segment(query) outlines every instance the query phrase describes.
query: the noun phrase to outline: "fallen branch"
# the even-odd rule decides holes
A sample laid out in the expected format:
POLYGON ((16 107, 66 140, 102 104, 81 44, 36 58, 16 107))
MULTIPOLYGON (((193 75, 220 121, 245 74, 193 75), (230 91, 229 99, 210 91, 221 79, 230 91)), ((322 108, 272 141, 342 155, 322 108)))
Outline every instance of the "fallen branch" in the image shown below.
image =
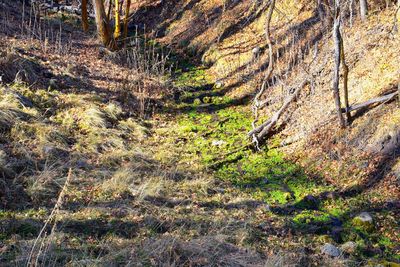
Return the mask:
POLYGON ((308 78, 307 78, 296 88, 292 95, 289 96, 279 110, 273 115, 271 119, 265 122, 261 125, 254 129, 247 134, 250 136, 256 136, 257 140, 261 140, 270 133, 274 126, 275 126, 282 115, 287 109, 292 102, 296 99, 304 86, 310 83, 310 79, 308 78))
POLYGON ((367 107, 373 104, 381 103, 389 101, 395 98, 399 93, 400 92, 396 92, 383 96, 368 100, 368 101, 358 104, 353 105, 348 108, 349 109, 343 108, 342 107, 341 112, 344 113, 354 111, 362 108, 367 107))

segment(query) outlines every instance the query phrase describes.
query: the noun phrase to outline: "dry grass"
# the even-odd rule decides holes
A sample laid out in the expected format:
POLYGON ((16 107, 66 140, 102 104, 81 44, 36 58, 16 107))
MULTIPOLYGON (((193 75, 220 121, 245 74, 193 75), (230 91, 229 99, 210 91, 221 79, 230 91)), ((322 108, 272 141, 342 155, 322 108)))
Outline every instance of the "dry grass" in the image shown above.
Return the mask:
POLYGON ((264 266, 264 261, 258 255, 235 246, 225 241, 229 237, 225 236, 206 236, 201 238, 192 240, 187 242, 170 237, 166 237, 158 240, 149 240, 140 248, 133 250, 133 254, 130 263, 141 262, 145 264, 156 265, 162 263, 162 266, 264 266))

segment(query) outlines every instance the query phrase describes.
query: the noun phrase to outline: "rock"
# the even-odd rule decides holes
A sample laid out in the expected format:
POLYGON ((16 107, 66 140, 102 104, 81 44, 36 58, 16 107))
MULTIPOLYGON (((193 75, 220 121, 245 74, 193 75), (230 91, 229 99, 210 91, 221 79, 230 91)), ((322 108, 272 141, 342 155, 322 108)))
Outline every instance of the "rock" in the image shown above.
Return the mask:
POLYGON ((212 142, 212 146, 220 146, 226 144, 226 142, 222 140, 213 140, 212 142))
POLYGON ((357 245, 356 243, 352 241, 349 241, 345 243, 340 247, 342 251, 349 254, 353 254, 356 250, 357 249, 357 245))
POLYGON ((341 253, 339 249, 335 246, 329 243, 325 243, 321 248, 321 252, 326 255, 334 257, 339 257, 341 253))
POLYGON ((224 87, 224 83, 220 80, 216 81, 216 82, 214 86, 215 89, 222 89, 220 88, 224 87))
POLYGON ((363 212, 353 218, 352 223, 355 228, 359 230, 368 231, 368 232, 373 230, 374 227, 373 220, 372 216, 367 212, 363 212))
POLYGON ((258 46, 252 49, 252 54, 253 60, 259 57, 261 50, 262 49, 258 46))
POLYGON ((261 50, 259 46, 256 47, 255 46, 252 50, 252 53, 255 54, 259 54, 261 50))

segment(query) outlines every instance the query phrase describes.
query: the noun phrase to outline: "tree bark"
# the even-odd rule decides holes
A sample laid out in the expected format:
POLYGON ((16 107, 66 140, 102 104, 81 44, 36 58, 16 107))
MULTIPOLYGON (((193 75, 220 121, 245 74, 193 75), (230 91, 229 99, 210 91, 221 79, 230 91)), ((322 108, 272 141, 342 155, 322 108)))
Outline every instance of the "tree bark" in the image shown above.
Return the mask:
POLYGON ((262 87, 260 91, 258 93, 255 98, 255 102, 258 103, 259 99, 265 91, 268 80, 270 79, 274 68, 274 64, 273 51, 272 43, 270 35, 270 27, 272 16, 275 6, 275 0, 272 0, 270 4, 270 5, 265 26, 265 32, 266 40, 268 45, 269 57, 269 62, 267 71, 265 76, 264 77, 262 87))
POLYGON ((111 33, 111 29, 109 23, 109 22, 106 16, 103 0, 93 0, 93 2, 95 13, 95 18, 97 27, 98 35, 103 45, 109 48, 113 48, 111 33))
POLYGON ((87 0, 82 0, 82 6, 81 4, 82 12, 81 10, 82 27, 84 32, 87 32, 89 28, 88 18, 87 5, 87 0))
POLYGON ((368 12, 368 9, 367 0, 360 0, 360 12, 361 20, 364 21, 366 20, 368 12))
POLYGON ((113 3, 112 5, 112 0, 109 0, 108 2, 108 6, 107 17, 108 21, 111 21, 111 14, 113 3))
POLYGON ((117 39, 120 37, 121 33, 120 16, 120 2, 119 0, 115 0, 115 23, 114 38, 117 39))
POLYGON ((345 56, 343 38, 341 34, 340 38, 340 42, 341 58, 343 73, 343 82, 344 98, 346 113, 347 124, 348 123, 349 123, 351 119, 351 114, 349 110, 348 112, 349 106, 348 87, 348 78, 349 68, 346 62, 345 56))
POLYGON ((131 0, 126 0, 125 12, 124 25, 124 39, 126 39, 128 35, 128 22, 130 10, 131 0))
POLYGON ((335 16, 333 30, 334 50, 335 64, 334 68, 333 85, 333 94, 335 101, 336 108, 340 127, 345 128, 345 122, 341 110, 341 105, 339 87, 340 75, 341 53, 341 45, 340 22, 340 6, 339 0, 335 0, 335 16))
MULTIPOLYGON (((271 21, 275 6, 275 0, 271 0, 267 15, 265 26, 265 32, 266 40, 268 45, 269 57, 269 61, 268 68, 264 77, 262 85, 260 90, 256 95, 254 99, 253 110, 255 119, 254 120, 252 124, 254 130, 255 126, 255 125, 258 121, 258 111, 260 107, 260 103, 259 100, 266 90, 269 79, 271 78, 274 67, 273 48, 271 39, 270 34, 270 27, 271 21)), ((258 149, 258 139, 256 135, 253 135, 253 140, 257 147, 258 149)))
POLYGON ((398 84, 397 86, 398 88, 397 87, 398 93, 398 103, 400 108, 400 77, 398 80, 398 84))

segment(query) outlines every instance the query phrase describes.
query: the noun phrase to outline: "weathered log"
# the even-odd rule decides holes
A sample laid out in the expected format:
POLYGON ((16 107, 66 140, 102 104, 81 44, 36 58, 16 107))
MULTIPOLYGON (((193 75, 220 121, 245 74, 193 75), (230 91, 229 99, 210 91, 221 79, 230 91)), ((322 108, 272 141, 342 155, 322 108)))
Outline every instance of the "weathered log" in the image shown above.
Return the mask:
POLYGON ((387 95, 371 99, 365 102, 357 104, 350 106, 347 110, 346 108, 342 108, 341 111, 343 113, 350 112, 363 108, 367 107, 373 104, 381 103, 389 101, 393 99, 398 95, 400 95, 400 92, 398 91, 387 95))

